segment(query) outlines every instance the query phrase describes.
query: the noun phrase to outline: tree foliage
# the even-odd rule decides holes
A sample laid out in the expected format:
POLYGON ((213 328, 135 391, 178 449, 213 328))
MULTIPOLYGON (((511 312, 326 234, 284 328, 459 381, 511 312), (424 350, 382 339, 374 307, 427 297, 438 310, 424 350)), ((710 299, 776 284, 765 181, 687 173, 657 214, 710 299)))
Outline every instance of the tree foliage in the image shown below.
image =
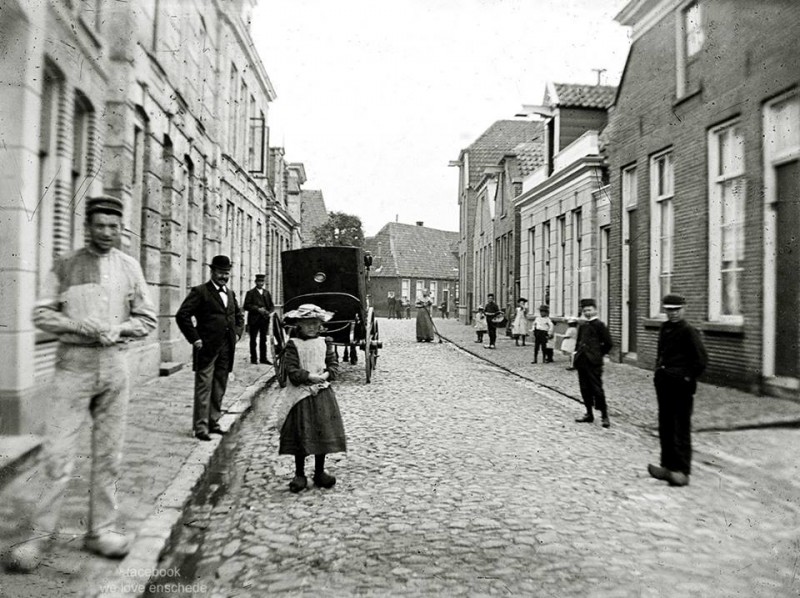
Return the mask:
POLYGON ((326 246, 351 246, 364 248, 364 234, 361 221, 359 217, 341 212, 330 212, 328 218, 328 220, 323 224, 312 229, 312 234, 315 245, 326 246))

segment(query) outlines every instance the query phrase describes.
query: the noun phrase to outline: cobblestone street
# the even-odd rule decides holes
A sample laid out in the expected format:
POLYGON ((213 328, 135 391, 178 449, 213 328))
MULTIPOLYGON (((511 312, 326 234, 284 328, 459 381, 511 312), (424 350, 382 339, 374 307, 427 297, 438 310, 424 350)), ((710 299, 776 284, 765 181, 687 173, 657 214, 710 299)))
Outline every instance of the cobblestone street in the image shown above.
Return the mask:
MULTIPOLYGON (((277 455, 277 434, 272 428, 272 390, 262 397, 236 434, 228 438, 231 470, 187 511, 182 535, 160 565, 180 569, 185 584, 202 584, 204 594, 218 597, 275 595, 396 595, 659 596, 797 596, 800 592, 797 565, 800 548, 796 487, 757 475, 758 467, 722 468, 702 462, 714 460, 700 453, 690 487, 672 488, 647 476, 646 463, 657 461, 657 441, 649 430, 615 418, 611 429, 573 423, 581 408, 573 401, 476 358, 449 343, 416 344, 412 320, 380 320, 383 349, 372 384, 364 384, 364 365, 346 366, 343 380, 335 385, 348 437, 349 453, 328 457, 329 470, 339 479, 332 490, 309 489, 296 496, 287 491, 294 467, 291 457, 277 455)), ((740 446, 772 431, 733 432, 740 446)), ((796 445, 800 431, 780 430, 778 441, 796 445)))

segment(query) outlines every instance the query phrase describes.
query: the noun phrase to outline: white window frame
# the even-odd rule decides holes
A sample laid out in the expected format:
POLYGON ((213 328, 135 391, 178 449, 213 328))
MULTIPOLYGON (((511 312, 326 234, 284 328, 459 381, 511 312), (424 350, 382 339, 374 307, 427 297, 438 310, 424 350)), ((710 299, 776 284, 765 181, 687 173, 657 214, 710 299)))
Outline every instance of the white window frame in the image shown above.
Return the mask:
POLYGON ((438 305, 438 286, 437 281, 432 280, 429 284, 429 289, 431 297, 431 301, 433 302, 433 305, 438 305))
POLYGON ((700 0, 689 0, 681 5, 676 13, 676 96, 681 99, 687 92, 687 65, 702 49, 705 43, 704 17, 702 4, 700 0), (690 12, 695 9, 694 19, 690 22, 690 12))
POLYGON ((638 202, 638 172, 636 163, 621 169, 621 197, 623 213, 622 226, 622 322, 621 351, 626 354, 629 350, 628 341, 629 327, 636 324, 629 319, 630 287, 630 243, 631 233, 630 226, 631 212, 637 208, 638 202))
POLYGON ((568 309, 565 304, 565 316, 577 314, 579 310, 579 303, 582 292, 581 286, 582 286, 583 230, 583 212, 582 208, 576 208, 572 213, 573 252, 572 263, 573 269, 572 292, 572 301, 568 309), (570 310, 569 314, 566 309, 570 310))
POLYGON ((745 216, 747 196, 745 176, 744 136, 740 119, 734 119, 709 130, 708 135, 709 258, 709 298, 708 315, 709 321, 743 324, 743 317, 740 304, 735 313, 723 314, 723 274, 728 271, 739 278, 735 288, 740 299, 742 294, 741 275, 744 271, 745 216), (731 269, 723 270, 723 230, 726 226, 734 229, 733 239, 737 256, 731 269), (737 210, 737 219, 726 224, 723 206, 725 187, 735 186, 733 193, 739 196, 740 205, 737 210), (728 139, 728 145, 721 151, 722 139, 728 139))
POLYGON ((401 280, 401 297, 406 297, 407 300, 411 301, 410 292, 410 279, 405 278, 401 280))
POLYGON ((415 301, 421 301, 425 287, 424 280, 416 280, 415 301))
POLYGON ((672 268, 674 253, 674 169, 672 148, 654 155, 650 159, 650 254, 650 297, 649 304, 651 317, 658 317, 662 315, 661 306, 662 296, 670 291, 673 273, 672 268), (664 160, 664 184, 661 183, 659 163, 664 160), (669 256, 664 256, 663 245, 668 241, 669 256), (662 211, 665 205, 667 209, 668 221, 664 222, 662 211), (664 279, 668 277, 670 284, 664 285, 664 279), (668 270, 663 267, 666 259, 668 270))

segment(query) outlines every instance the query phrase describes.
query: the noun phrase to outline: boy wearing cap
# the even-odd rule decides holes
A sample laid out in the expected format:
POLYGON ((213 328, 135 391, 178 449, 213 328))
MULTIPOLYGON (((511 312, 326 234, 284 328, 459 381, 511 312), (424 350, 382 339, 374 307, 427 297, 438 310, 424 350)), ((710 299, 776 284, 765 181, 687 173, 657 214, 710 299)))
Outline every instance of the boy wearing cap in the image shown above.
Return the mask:
POLYGON ((603 357, 609 353, 612 347, 612 341, 607 327, 597 316, 597 308, 595 300, 590 298, 580 300, 580 305, 585 321, 579 325, 577 334, 576 349, 573 365, 578 372, 580 389, 586 410, 586 415, 575 420, 579 423, 590 423, 594 422, 593 408, 600 410, 602 418, 602 426, 606 428, 610 427, 606 401, 602 383, 603 357))
POLYGON ((698 331, 684 319, 685 298, 676 294, 667 294, 662 302, 668 320, 662 324, 659 333, 654 381, 658 405, 658 416, 661 453, 660 466, 648 465, 650 476, 666 481, 673 486, 688 486, 691 466, 691 417, 693 406, 693 396, 696 390, 696 379, 702 374, 707 364, 707 355, 698 331))
POLYGON ((76 444, 89 416, 92 420, 92 459, 89 499, 88 532, 83 545, 87 550, 111 558, 123 558, 128 552, 132 537, 122 532, 118 524, 117 489, 129 395, 129 375, 124 349, 129 338, 146 336, 157 327, 156 313, 139 262, 117 249, 122 227, 123 203, 115 196, 90 197, 86 203, 87 245, 59 259, 52 270, 44 295, 36 302, 32 319, 37 328, 58 336, 57 358, 45 416, 45 442, 30 476, 20 476, 7 489, 9 496, 15 496, 24 504, 25 514, 18 520, 30 524, 27 538, 17 542, 5 556, 5 568, 27 573, 36 568, 56 529, 65 492, 73 470, 76 444))
POLYGON ((227 386, 228 377, 233 368, 235 346, 243 333, 244 319, 233 291, 227 286, 232 266, 229 256, 219 255, 212 258, 210 280, 204 284, 193 287, 176 314, 176 321, 179 328, 193 348, 193 368, 195 372, 193 431, 196 438, 202 441, 210 441, 209 433, 225 434, 218 423, 221 413, 222 402, 227 386))
POLYGON ((540 315, 535 318, 533 322, 534 350, 534 358, 532 364, 537 363, 539 350, 542 350, 543 363, 552 362, 552 356, 547 348, 548 340, 552 337, 555 328, 554 324, 549 316, 549 305, 542 304, 539 308, 540 315))
POLYGON ((250 340, 249 344, 251 363, 255 365, 258 361, 256 350, 257 339, 261 364, 269 364, 267 357, 267 337, 270 314, 274 309, 274 304, 268 290, 264 289, 265 274, 255 274, 255 287, 246 293, 242 309, 248 313, 247 321, 250 340))

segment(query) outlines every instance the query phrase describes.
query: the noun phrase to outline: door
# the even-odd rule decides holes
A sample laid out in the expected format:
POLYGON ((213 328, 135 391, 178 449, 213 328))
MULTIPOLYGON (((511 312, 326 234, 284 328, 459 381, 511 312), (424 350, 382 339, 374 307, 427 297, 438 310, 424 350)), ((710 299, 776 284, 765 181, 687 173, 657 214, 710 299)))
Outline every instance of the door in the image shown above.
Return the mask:
POLYGON ((628 230, 629 234, 628 244, 629 250, 628 277, 629 289, 627 311, 628 309, 628 352, 633 353, 637 353, 637 341, 638 309, 637 305, 638 297, 638 258, 639 254, 638 211, 634 209, 626 212, 629 222, 628 230))
POLYGON ((776 309, 775 344, 775 376, 798 378, 800 331, 800 259, 800 164, 800 159, 775 167, 777 195, 776 283, 775 304, 776 309))

